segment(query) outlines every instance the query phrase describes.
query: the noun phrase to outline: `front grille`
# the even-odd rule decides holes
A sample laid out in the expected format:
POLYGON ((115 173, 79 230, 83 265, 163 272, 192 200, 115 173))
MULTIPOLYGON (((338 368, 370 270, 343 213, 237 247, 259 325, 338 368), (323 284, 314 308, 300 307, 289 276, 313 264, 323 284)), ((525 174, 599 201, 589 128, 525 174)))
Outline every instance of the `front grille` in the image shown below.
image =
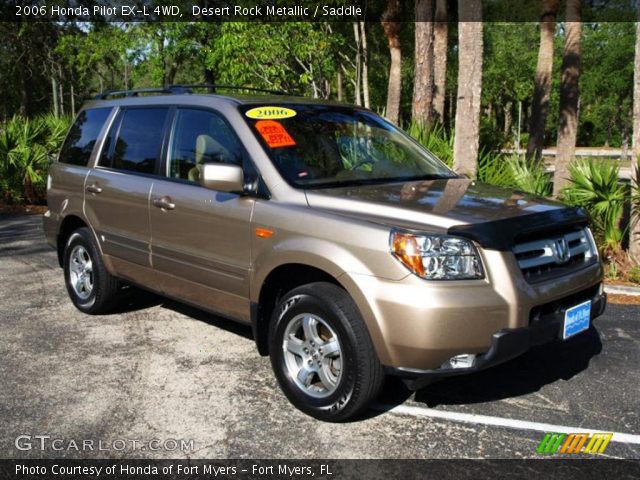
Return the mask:
POLYGON ((597 261, 596 248, 588 228, 577 228, 560 234, 517 244, 513 250, 521 270, 526 280, 530 283, 535 283, 565 275, 590 265, 597 261))

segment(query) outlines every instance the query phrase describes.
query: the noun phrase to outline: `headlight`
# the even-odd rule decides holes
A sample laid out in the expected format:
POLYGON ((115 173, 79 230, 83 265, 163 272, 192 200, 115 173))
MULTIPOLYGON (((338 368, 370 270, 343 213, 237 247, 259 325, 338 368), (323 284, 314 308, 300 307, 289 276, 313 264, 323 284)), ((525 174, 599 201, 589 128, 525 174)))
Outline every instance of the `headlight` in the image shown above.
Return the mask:
POLYGON ((470 241, 460 238, 443 235, 427 234, 416 234, 394 230, 391 232, 390 243, 391 253, 413 273, 427 280, 453 280, 480 279, 484 277, 481 262, 477 250, 470 241))

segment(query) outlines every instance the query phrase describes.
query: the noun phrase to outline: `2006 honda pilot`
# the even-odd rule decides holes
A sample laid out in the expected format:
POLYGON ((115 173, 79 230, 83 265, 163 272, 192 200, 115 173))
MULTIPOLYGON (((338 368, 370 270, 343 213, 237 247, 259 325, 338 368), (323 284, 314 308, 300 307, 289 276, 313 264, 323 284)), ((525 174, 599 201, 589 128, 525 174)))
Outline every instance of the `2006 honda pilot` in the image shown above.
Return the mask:
POLYGON ((69 295, 77 308, 92 315, 113 308, 122 283, 134 284, 252 326, 259 353, 270 356, 277 380, 290 401, 304 412, 327 421, 341 421, 360 413, 375 397, 386 374, 400 375, 410 388, 419 388, 438 378, 477 371, 508 360, 539 344, 580 335, 604 312, 603 272, 584 210, 462 178, 392 124, 363 108, 288 96, 198 94, 186 87, 172 87, 155 92, 120 92, 86 104, 73 125, 48 178, 48 211, 43 218, 47 241, 57 249, 69 295))

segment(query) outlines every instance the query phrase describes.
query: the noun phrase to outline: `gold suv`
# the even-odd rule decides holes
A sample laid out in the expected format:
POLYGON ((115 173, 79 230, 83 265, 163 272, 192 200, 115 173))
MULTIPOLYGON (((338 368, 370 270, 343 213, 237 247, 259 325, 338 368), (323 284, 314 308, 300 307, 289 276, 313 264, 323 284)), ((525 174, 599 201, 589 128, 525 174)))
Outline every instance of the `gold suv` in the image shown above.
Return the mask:
POLYGON ((122 283, 133 284, 251 326, 260 354, 269 355, 280 387, 295 406, 320 420, 341 421, 361 413, 377 394, 386 374, 400 375, 409 388, 418 389, 439 378, 473 372, 504 362, 541 343, 566 340, 591 328, 593 319, 604 312, 603 272, 584 210, 460 177, 402 131, 370 111, 353 106, 280 95, 217 95, 212 85, 197 95, 197 87, 173 86, 164 89, 107 93, 85 105, 71 128, 58 159, 50 168, 44 229, 49 243, 57 249, 69 295, 76 308, 90 314, 104 313, 116 304, 122 283))

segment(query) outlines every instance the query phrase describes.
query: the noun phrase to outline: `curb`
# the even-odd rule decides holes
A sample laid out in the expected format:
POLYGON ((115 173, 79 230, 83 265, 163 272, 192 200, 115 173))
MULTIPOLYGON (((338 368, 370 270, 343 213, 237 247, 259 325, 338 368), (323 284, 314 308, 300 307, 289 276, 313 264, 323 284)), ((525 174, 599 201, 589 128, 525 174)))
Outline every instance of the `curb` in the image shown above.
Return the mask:
POLYGON ((605 285, 604 290, 608 293, 622 295, 640 296, 640 287, 627 286, 611 285, 605 285))

